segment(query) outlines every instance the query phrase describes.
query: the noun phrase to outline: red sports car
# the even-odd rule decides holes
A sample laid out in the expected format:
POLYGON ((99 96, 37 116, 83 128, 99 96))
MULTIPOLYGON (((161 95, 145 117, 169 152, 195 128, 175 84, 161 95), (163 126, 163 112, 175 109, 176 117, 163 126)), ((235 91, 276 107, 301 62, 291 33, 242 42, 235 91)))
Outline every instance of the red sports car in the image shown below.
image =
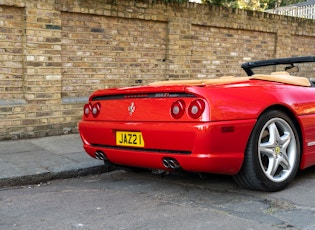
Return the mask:
POLYGON ((157 172, 169 172, 175 170, 233 175, 238 184, 248 189, 268 191, 278 191, 287 186, 294 178, 298 170, 315 164, 315 88, 311 79, 314 67, 309 68, 308 64, 315 64, 315 56, 307 56, 259 61, 245 63, 241 66, 249 76, 243 77, 224 76, 218 79, 205 79, 155 82, 147 86, 143 86, 98 90, 90 96, 89 103, 84 106, 84 113, 79 125, 79 130, 86 152, 91 156, 102 160, 108 165, 151 169, 157 172))

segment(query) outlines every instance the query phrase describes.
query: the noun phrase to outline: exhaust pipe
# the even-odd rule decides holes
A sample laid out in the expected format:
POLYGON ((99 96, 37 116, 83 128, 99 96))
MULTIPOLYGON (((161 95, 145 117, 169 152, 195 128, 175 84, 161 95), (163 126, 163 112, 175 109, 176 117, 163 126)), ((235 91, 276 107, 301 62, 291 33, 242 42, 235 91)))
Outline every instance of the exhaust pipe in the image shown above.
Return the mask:
POLYGON ((106 172, 108 172, 112 171, 116 169, 116 166, 108 160, 108 159, 104 152, 103 152, 99 150, 98 149, 95 153, 95 158, 103 161, 105 167, 104 167, 106 172))
POLYGON ((164 158, 163 157, 162 162, 165 168, 170 168, 170 163, 168 159, 164 158))
POLYGON ((175 169, 179 169, 180 167, 180 166, 177 160, 173 158, 164 158, 163 157, 162 162, 165 168, 175 169))
POLYGON ((105 154, 101 151, 96 151, 95 154, 96 159, 103 160, 103 161, 108 160, 108 159, 105 154))
POLYGON ((179 163, 176 161, 178 160, 172 159, 169 160, 170 166, 172 169, 179 169, 180 167, 179 163))

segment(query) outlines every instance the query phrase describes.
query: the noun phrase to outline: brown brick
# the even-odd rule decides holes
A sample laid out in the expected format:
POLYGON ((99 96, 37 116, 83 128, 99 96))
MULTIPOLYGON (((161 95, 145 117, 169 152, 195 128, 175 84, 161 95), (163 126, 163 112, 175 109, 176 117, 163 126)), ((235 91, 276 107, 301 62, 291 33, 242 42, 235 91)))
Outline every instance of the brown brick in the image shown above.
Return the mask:
POLYGON ((0 6, 1 15, 0 22, 0 99, 7 104, 0 107, 0 119, 7 121, 0 125, 0 140, 34 137, 62 134, 67 130, 75 130, 82 114, 83 98, 87 98, 96 89, 132 85, 142 85, 156 80, 173 79, 210 78, 226 75, 242 76, 241 62, 278 57, 313 55, 315 50, 314 37, 315 21, 214 6, 189 3, 170 7, 162 2, 150 4, 144 2, 123 0, 100 0, 90 1, 68 0, 45 1, 45 4, 39 4, 35 1, 19 0, 3 0, 0 6))

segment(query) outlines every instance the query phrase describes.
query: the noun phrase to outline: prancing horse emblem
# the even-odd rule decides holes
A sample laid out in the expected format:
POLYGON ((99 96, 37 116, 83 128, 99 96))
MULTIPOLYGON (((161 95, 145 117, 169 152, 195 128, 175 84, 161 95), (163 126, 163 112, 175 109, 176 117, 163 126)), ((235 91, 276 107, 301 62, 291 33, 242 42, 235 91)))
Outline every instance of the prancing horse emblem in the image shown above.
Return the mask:
POLYGON ((136 108, 134 103, 133 102, 129 105, 128 109, 130 116, 134 113, 136 108))

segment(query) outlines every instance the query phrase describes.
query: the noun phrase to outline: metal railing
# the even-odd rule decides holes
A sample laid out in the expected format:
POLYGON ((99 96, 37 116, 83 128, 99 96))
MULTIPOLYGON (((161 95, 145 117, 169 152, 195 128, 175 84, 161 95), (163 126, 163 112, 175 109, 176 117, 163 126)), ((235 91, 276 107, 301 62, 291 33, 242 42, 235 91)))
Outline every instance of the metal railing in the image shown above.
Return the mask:
POLYGON ((296 17, 302 18, 315 19, 315 4, 311 4, 313 5, 299 6, 292 6, 277 8, 278 9, 267 10, 267 12, 282 15, 296 17))

